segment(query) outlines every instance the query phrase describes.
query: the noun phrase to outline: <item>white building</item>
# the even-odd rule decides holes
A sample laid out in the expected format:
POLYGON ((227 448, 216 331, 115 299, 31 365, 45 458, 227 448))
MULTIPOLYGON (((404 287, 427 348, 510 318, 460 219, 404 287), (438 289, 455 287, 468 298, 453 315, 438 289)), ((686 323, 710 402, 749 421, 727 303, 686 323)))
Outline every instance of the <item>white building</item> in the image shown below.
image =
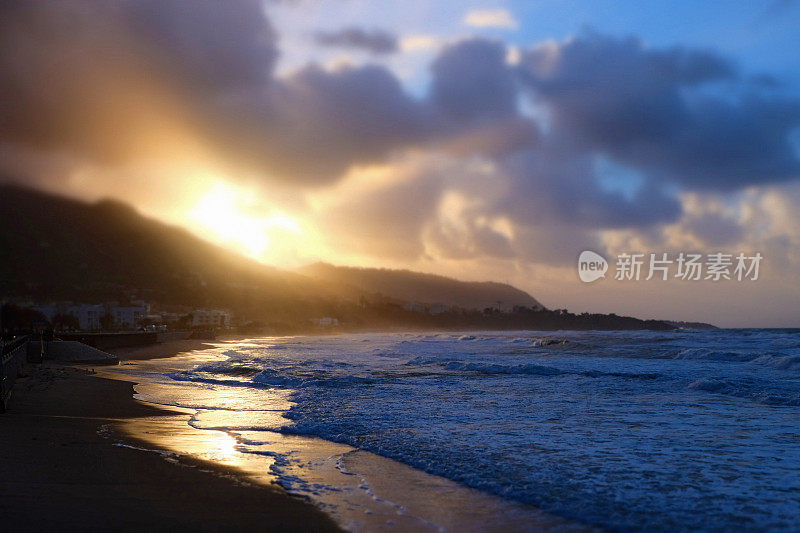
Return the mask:
POLYGON ((140 327, 142 321, 149 314, 149 305, 133 306, 112 306, 101 304, 89 304, 71 305, 63 303, 51 305, 34 307, 35 310, 43 314, 49 322, 53 323, 56 317, 60 315, 72 316, 77 320, 79 329, 83 331, 97 331, 101 329, 101 320, 108 314, 113 320, 113 329, 135 329, 140 327))
POLYGON ((196 309, 193 313, 192 327, 199 327, 229 328, 231 321, 231 312, 220 310, 196 309))
POLYGON ((77 320, 79 329, 86 331, 98 331, 101 327, 100 320, 106 313, 104 305, 77 305, 57 304, 53 305, 34 307, 34 309, 46 317, 49 322, 53 323, 56 317, 60 315, 72 316, 77 320))
POLYGON ((105 307, 102 305, 81 305, 71 307, 68 314, 76 317, 81 329, 87 331, 96 331, 101 329, 101 319, 106 313, 105 307))
POLYGON ((118 329, 135 329, 140 327, 142 320, 147 316, 149 309, 144 306, 130 306, 126 307, 118 306, 110 309, 111 315, 114 321, 114 327, 118 329))

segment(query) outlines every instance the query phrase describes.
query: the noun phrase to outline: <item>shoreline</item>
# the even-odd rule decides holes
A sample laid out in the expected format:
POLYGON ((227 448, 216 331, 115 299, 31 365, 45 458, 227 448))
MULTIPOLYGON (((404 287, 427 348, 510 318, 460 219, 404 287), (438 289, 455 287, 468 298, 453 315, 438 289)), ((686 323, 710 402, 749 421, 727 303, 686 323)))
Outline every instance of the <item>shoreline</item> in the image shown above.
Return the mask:
MULTIPOLYGON (((176 385, 162 382, 163 373, 213 361, 226 346, 273 338, 250 337, 213 341, 193 354, 178 351, 186 343, 163 347, 158 353, 179 352, 158 360, 154 357, 126 361, 121 353, 123 368, 110 367, 101 372, 112 379, 135 380, 137 396, 143 403, 179 410, 171 419, 133 419, 116 426, 126 439, 144 443, 148 449, 186 454, 218 464, 235 466, 234 474, 248 482, 283 486, 289 493, 311 501, 345 530, 370 531, 387 529, 401 531, 583 531, 591 529, 528 505, 501 498, 416 469, 403 463, 346 445, 311 436, 260 429, 223 429, 239 425, 236 407, 222 408, 218 411, 209 411, 199 406, 212 399, 180 392, 177 405, 171 398, 176 385), (221 415, 209 428, 196 423, 211 412, 221 415)), ((281 389, 264 389, 264 405, 259 408, 269 410, 275 424, 291 407, 290 391, 281 389)))
POLYGON ((91 370, 46 363, 39 366, 28 365, 14 388, 9 411, 0 417, 0 448, 4 451, 0 465, 0 508, 4 524, 15 530, 41 530, 45 528, 58 528, 94 530, 177 529, 219 530, 224 528, 250 530, 339 531, 338 526, 325 514, 309 502, 288 493, 278 486, 242 482, 239 472, 218 463, 180 455, 167 462, 161 454, 133 446, 119 445, 109 437, 109 428, 136 419, 162 420, 181 412, 136 401, 131 381, 99 377, 91 370))
POLYGON ((135 399, 135 386, 158 390, 160 386, 139 377, 163 364, 213 356, 212 350, 257 338, 250 336, 213 340, 173 340, 158 345, 114 350, 122 366, 100 367, 69 367, 51 363, 29 368, 30 374, 16 385, 12 411, 0 418, 0 443, 3 449, 15 450, 0 468, 0 510, 21 530, 67 525, 74 528, 131 530, 146 527, 212 530, 221 528, 318 531, 428 530, 579 531, 590 529, 531 507, 484 493, 378 455, 314 437, 262 431, 262 450, 250 454, 239 449, 238 434, 195 427, 190 422, 196 410, 135 399), (15 478, 12 485, 1 481, 15 478))
POLYGON ((107 352, 118 357, 121 364, 126 361, 139 361, 172 357, 192 351, 213 348, 217 345, 227 343, 240 342, 256 337, 252 335, 236 334, 227 334, 213 340, 205 339, 178 339, 140 346, 124 347, 109 349, 107 352))

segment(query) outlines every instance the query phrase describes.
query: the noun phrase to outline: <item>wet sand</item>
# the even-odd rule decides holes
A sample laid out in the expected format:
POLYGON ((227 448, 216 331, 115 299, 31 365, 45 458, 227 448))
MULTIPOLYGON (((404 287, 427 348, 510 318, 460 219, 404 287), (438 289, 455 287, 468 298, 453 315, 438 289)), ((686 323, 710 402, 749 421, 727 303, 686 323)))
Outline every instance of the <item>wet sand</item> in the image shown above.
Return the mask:
POLYGON ((214 350, 201 347, 189 354, 172 353, 188 345, 177 343, 164 347, 159 353, 173 356, 165 358, 139 357, 137 361, 122 361, 121 367, 105 367, 99 372, 113 379, 136 380, 137 398, 163 405, 213 405, 218 403, 217 394, 223 394, 225 408, 210 411, 196 408, 174 408, 170 416, 131 418, 113 426, 115 442, 128 444, 132 439, 145 449, 156 450, 167 460, 186 457, 234 468, 238 478, 254 484, 282 485, 293 494, 309 499, 346 530, 357 531, 517 531, 586 531, 585 527, 548 514, 538 509, 477 491, 371 453, 314 437, 263 430, 239 429, 233 432, 201 428, 208 425, 221 428, 263 423, 266 416, 272 417, 266 426, 280 426, 291 403, 288 390, 263 389, 258 414, 260 422, 245 421, 239 416, 250 412, 238 410, 237 402, 242 400, 238 389, 218 390, 162 381, 159 377, 169 372, 215 360, 226 350, 225 343, 215 342, 214 350))
MULTIPOLYGON (((222 431, 197 429, 188 422, 196 410, 161 406, 133 399, 135 379, 140 396, 157 397, 167 385, 151 382, 141 366, 157 368, 215 356, 213 348, 241 338, 210 340, 177 340, 149 346, 116 350, 122 366, 76 368, 47 364, 26 369, 31 373, 16 384, 10 412, 0 416, 0 513, 13 530, 41 530, 46 527, 88 530, 225 530, 333 531, 341 527, 356 531, 396 530, 405 531, 581 531, 587 529, 528 506, 479 492, 376 455, 312 437, 261 431, 239 435, 263 443, 258 453, 242 453, 234 437, 222 431), (273 467, 279 460, 281 475, 292 481, 285 491, 273 467)), ((284 391, 275 391, 275 409, 288 409, 284 391)))
MULTIPOLYGON (((332 531, 338 529, 331 519, 308 502, 290 495, 278 486, 243 483, 235 470, 220 464, 177 455, 167 462, 161 454, 117 444, 110 432, 121 422, 144 417, 174 417, 176 413, 133 400, 133 383, 101 378, 86 370, 46 364, 38 367, 27 366, 28 376, 17 380, 7 414, 0 415, 0 514, 4 528, 11 531, 56 528, 60 530, 218 530, 222 529, 300 531, 332 531)), ((161 350, 185 351, 190 344, 184 341, 162 345, 161 350)), ((199 348, 203 341, 188 341, 199 348)), ((148 347, 153 357, 157 356, 152 347, 148 347)))

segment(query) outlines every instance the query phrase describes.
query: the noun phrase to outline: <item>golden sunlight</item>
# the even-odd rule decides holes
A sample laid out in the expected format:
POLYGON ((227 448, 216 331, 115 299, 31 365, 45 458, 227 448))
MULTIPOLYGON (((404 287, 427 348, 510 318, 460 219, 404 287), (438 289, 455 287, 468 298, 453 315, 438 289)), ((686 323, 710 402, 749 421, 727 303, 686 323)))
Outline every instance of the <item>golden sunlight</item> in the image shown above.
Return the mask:
POLYGON ((268 254, 272 240, 269 235, 276 230, 298 234, 303 233, 297 220, 286 214, 273 211, 263 213, 265 207, 255 202, 256 196, 241 188, 222 182, 215 182, 187 214, 187 218, 204 231, 204 235, 223 245, 243 252, 255 259, 264 260, 268 254))

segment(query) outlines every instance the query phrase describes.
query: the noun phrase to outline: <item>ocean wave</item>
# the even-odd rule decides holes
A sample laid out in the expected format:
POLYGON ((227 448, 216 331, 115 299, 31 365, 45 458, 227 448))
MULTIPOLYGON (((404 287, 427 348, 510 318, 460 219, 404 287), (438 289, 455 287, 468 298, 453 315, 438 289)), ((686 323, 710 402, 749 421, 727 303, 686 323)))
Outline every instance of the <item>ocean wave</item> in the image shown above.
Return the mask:
POLYGON ((800 354, 781 355, 771 354, 766 354, 753 360, 753 362, 767 365, 780 370, 795 370, 800 371, 800 354))
POLYGON ((716 350, 708 348, 689 348, 681 351, 672 358, 675 359, 693 360, 716 361, 723 361, 746 362, 754 359, 759 355, 749 352, 744 352, 728 350, 716 350))
POLYGON ((238 355, 227 352, 218 361, 200 360, 191 371, 170 373, 172 379, 194 383, 174 383, 165 389, 172 397, 160 402, 206 410, 191 417, 193 426, 235 433, 242 452, 276 437, 256 431, 311 435, 365 449, 494 494, 531 504, 553 513, 614 530, 705 530, 710 522, 722 531, 757 523, 763 529, 797 531, 797 502, 785 495, 800 493, 800 467, 795 460, 800 383, 793 372, 800 370, 799 339, 786 332, 710 332, 506 332, 494 334, 388 335, 321 337, 275 341, 279 346, 244 347, 238 355), (742 506, 738 495, 745 495, 750 505, 742 506))
POLYGON ((273 370, 264 370, 253 377, 253 382, 262 385, 273 387, 289 388, 322 387, 343 387, 357 385, 369 385, 379 381, 379 378, 352 375, 330 376, 296 376, 288 374, 284 374, 273 370))
POLYGON ((533 339, 531 345, 535 347, 556 346, 563 346, 568 344, 571 342, 567 339, 561 338, 554 338, 549 337, 545 338, 539 338, 533 339))
POLYGON ((556 375, 563 374, 563 371, 553 367, 535 364, 506 365, 487 363, 478 363, 453 361, 443 365, 444 369, 449 371, 470 372, 475 372, 485 374, 516 374, 539 375, 556 375))
POLYGON ((615 377, 629 379, 638 379, 653 380, 661 378, 663 374, 648 372, 639 373, 631 372, 611 372, 595 370, 591 370, 583 372, 582 375, 595 378, 602 377, 615 377))
POLYGON ((778 349, 785 349, 800 348, 800 336, 794 335, 790 337, 782 337, 774 339, 770 341, 770 347, 778 349))
POLYGON ((417 356, 407 361, 404 365, 407 366, 423 366, 440 364, 447 363, 452 361, 456 361, 459 359, 454 356, 417 356))
POLYGON ((249 380, 238 380, 212 377, 204 373, 202 374, 198 374, 193 371, 180 371, 176 372, 169 372, 165 374, 165 376, 175 381, 214 385, 220 385, 234 387, 253 387, 253 382, 249 380))
POLYGON ((768 384, 749 378, 702 378, 689 384, 690 389, 743 398, 765 405, 786 406, 800 406, 800 395, 796 392, 777 390, 773 384, 768 384))
POLYGON ((235 377, 237 376, 246 377, 258 374, 261 370, 260 368, 252 366, 240 365, 233 365, 229 362, 223 362, 221 363, 210 363, 201 365, 195 368, 194 372, 200 372, 223 375, 235 377))

